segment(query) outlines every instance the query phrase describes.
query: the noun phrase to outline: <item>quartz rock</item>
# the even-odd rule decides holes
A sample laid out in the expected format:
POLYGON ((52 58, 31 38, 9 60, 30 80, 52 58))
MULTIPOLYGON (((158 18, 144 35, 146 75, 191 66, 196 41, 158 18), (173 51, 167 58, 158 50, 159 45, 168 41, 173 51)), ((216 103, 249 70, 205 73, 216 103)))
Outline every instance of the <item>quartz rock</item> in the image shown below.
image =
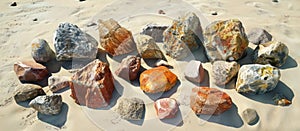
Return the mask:
POLYGON ((33 108, 39 112, 46 115, 55 115, 60 113, 62 106, 62 99, 61 95, 53 95, 49 96, 43 95, 44 96, 39 96, 32 100, 31 101, 29 104, 29 106, 33 108))
POLYGON ((18 85, 18 90, 14 97, 15 101, 18 102, 22 102, 28 100, 30 100, 36 97, 41 95, 45 95, 45 93, 42 88, 43 87, 37 86, 39 85, 27 84, 23 84, 19 86, 18 85))
POLYGON ((198 115, 201 114, 214 115, 218 115, 228 110, 232 107, 232 101, 229 95, 215 88, 203 87, 196 87, 192 89, 192 93, 190 97, 190 106, 193 111, 198 115))
POLYGON ((223 60, 227 60, 232 61, 237 60, 244 56, 244 53, 249 43, 242 24, 239 20, 235 19, 229 19, 231 20, 220 21, 216 21, 207 26, 204 33, 204 48, 205 46, 207 56, 210 61, 223 60))
POLYGON ((244 93, 259 94, 263 94, 274 89, 276 86, 278 82, 281 75, 279 69, 270 65, 250 64, 248 65, 244 65, 240 68, 236 84, 236 88, 237 92, 244 93))
POLYGON ((139 54, 140 54, 142 58, 147 59, 156 58, 160 59, 163 58, 163 54, 160 49, 156 44, 154 39, 150 36, 146 35, 138 35, 136 38, 137 49, 139 54))
POLYGON ((141 33, 142 34, 151 36, 156 42, 163 42, 163 32, 169 27, 164 25, 149 24, 147 25, 146 25, 145 29, 144 27, 141 33))
POLYGON ((143 118, 145 111, 145 106, 144 101, 138 98, 122 98, 118 100, 118 105, 116 111, 121 117, 122 118, 128 120, 139 120, 143 119, 143 118))
POLYGON ((140 57, 137 57, 135 56, 130 55, 128 56, 122 60, 122 61, 119 67, 115 72, 116 75, 127 80, 133 81, 134 80, 138 77, 138 73, 140 69, 141 64, 141 60, 140 57))
POLYGON ((172 118, 174 118, 175 117, 177 112, 179 108, 176 100, 172 98, 163 98, 161 99, 160 99, 156 101, 155 101, 154 105, 156 112, 157 115, 159 119, 172 118))
POLYGON ((272 35, 270 34, 265 30, 261 28, 254 28, 252 29, 251 29, 247 36, 249 41, 254 44, 257 45, 262 44, 268 42, 272 40, 272 35))
POLYGON ((248 123, 246 124, 253 125, 258 121, 258 115, 255 109, 248 108, 242 112, 242 115, 243 119, 248 123))
POLYGON ((232 78, 236 76, 240 68, 240 66, 237 62, 233 61, 232 62, 220 61, 214 61, 212 67, 212 75, 215 81, 215 84, 218 85, 224 85, 228 83, 232 78))
POLYGON ((51 91, 55 93, 56 92, 60 90, 70 86, 71 79, 69 77, 61 76, 52 76, 48 78, 48 84, 51 91))
POLYGON ((16 74, 21 82, 38 82, 43 80, 50 75, 49 74, 49 73, 45 66, 44 66, 33 61, 24 61, 20 62, 16 62, 14 65, 14 70, 16 74))
POLYGON ((32 42, 31 46, 32 46, 31 54, 34 60, 39 63, 45 63, 50 61, 54 59, 55 59, 55 55, 54 51, 50 48, 47 42, 43 39, 34 39, 32 42))
POLYGON ((191 60, 187 65, 184 72, 185 78, 186 78, 191 81, 193 82, 200 83, 203 81, 205 76, 204 75, 204 69, 201 62, 199 61, 191 60))
POLYGON ((275 96, 273 98, 274 103, 277 105, 283 106, 287 106, 291 104, 292 102, 286 98, 283 94, 275 94, 275 96))

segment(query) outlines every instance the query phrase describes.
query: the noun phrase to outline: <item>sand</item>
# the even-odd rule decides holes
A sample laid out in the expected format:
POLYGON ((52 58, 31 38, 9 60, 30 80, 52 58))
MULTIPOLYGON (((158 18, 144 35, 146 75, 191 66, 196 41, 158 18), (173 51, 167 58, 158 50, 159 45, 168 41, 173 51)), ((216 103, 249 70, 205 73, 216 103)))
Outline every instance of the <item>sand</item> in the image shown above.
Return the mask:
MULTIPOLYGON (((0 5, 1 10, 0 17, 0 56, 0 124, 1 130, 96 130, 170 130, 275 130, 299 130, 300 103, 298 83, 300 53, 298 52, 300 40, 300 24, 300 9, 298 0, 281 0, 277 3, 267 0, 259 2, 252 0, 230 0, 225 1, 209 0, 187 0, 183 1, 177 0, 168 0, 164 1, 156 0, 147 1, 131 0, 116 1, 104 0, 89 0, 82 2, 75 0, 54 1, 50 0, 18 0, 16 8, 9 5, 13 1, 1 0, 0 5), (53 50, 53 34, 59 23, 68 22, 75 24, 83 30, 98 40, 97 26, 92 25, 99 19, 115 18, 123 26, 131 30, 136 35, 146 23, 171 24, 169 22, 188 11, 192 11, 199 15, 203 29, 211 21, 237 18, 243 22, 246 32, 255 27, 262 27, 271 33, 275 39, 286 44, 290 50, 289 57, 286 64, 280 68, 282 76, 275 90, 264 95, 246 96, 239 94, 230 86, 225 88, 214 85, 210 74, 201 85, 207 85, 218 88, 230 95, 235 105, 230 110, 219 116, 203 116, 197 117, 188 107, 188 96, 191 88, 199 85, 188 82, 182 75, 182 70, 187 61, 194 59, 202 59, 200 51, 182 61, 177 61, 167 58, 174 67, 173 71, 179 76, 180 83, 170 92, 162 96, 175 97, 180 103, 180 111, 175 119, 161 121, 156 118, 153 106, 153 100, 160 96, 149 96, 138 89, 137 82, 129 83, 120 78, 116 77, 116 90, 112 104, 108 108, 96 110, 77 105, 70 96, 70 89, 61 93, 64 103, 62 112, 57 116, 46 116, 38 113, 24 103, 16 103, 12 97, 17 87, 20 83, 13 70, 13 62, 31 59, 31 41, 35 38, 42 38, 48 41, 49 45, 53 50), (120 97, 129 97, 134 96, 141 98, 145 101, 147 110, 144 121, 126 121, 119 118, 113 111, 116 100, 120 97), (259 120, 257 124, 250 126, 241 119, 241 112, 247 108, 255 108, 259 116, 259 120), (273 104, 272 97, 277 92, 282 92, 293 102, 290 106, 282 107, 273 104), (157 14, 160 9, 165 11, 165 15, 157 14), (218 15, 212 15, 215 11, 218 15)), ((114 57, 103 55, 99 58, 109 62, 111 70, 115 71, 120 61, 124 56, 114 57)), ((59 73, 52 73, 57 76, 68 76, 72 75, 65 68, 61 68, 59 73)), ((211 63, 205 63, 204 67, 209 75, 211 70, 211 63)), ((142 65, 146 68, 150 68, 144 61, 142 65)), ((242 63, 248 63, 246 58, 242 63)), ((253 43, 249 45, 254 49, 253 43)), ((44 90, 49 89, 45 86, 44 90)))

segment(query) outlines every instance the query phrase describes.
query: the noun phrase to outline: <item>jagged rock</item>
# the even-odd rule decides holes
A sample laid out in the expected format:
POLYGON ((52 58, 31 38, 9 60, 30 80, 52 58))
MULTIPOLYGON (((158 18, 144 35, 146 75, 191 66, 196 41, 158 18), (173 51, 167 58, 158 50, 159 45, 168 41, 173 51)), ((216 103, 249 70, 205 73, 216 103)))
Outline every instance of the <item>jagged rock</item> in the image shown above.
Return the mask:
POLYGON ((45 63, 50 61, 54 59, 55 59, 55 55, 54 51, 50 48, 47 42, 43 39, 34 39, 32 42, 32 47, 31 54, 34 60, 39 63, 45 63))
POLYGON ((156 67, 163 66, 172 68, 173 66, 168 63, 167 61, 160 59, 158 59, 155 63, 155 65, 156 67))
POLYGON ((61 95, 52 95, 48 96, 44 95, 43 96, 39 96, 34 99, 30 101, 29 106, 33 108, 39 112, 46 115, 55 115, 60 113, 61 109, 63 102, 62 104, 62 99, 61 95))
POLYGON ((36 97, 41 95, 45 95, 45 93, 42 88, 43 87, 37 86, 39 85, 27 84, 23 84, 18 86, 18 90, 15 95, 14 98, 16 102, 22 102, 28 100, 30 100, 36 97))
POLYGON ((270 34, 265 30, 261 28, 254 28, 252 29, 251 29, 247 36, 249 41, 254 44, 257 45, 262 44, 268 42, 272 40, 272 35, 270 34))
POLYGON ((96 40, 89 35, 82 31, 76 25, 68 23, 61 23, 58 28, 55 32, 54 37, 54 44, 56 52, 56 57, 58 61, 68 61, 74 59, 86 59, 91 60, 95 59, 97 54, 98 48, 98 44, 96 40))
POLYGON ((218 85, 224 85, 231 81, 232 78, 236 76, 240 68, 240 65, 236 62, 234 61, 230 62, 222 61, 214 61, 212 67, 212 75, 215 81, 215 84, 218 85))
POLYGON ((143 119, 143 118, 145 111, 145 106, 144 101, 138 98, 122 98, 118 100, 118 105, 116 111, 121 117, 122 118, 128 120, 139 120, 143 119))
POLYGON ((178 19, 179 20, 174 20, 172 26, 169 27, 164 31, 163 36, 164 46, 162 47, 166 50, 166 54, 175 59, 182 59, 188 56, 190 52, 197 49, 202 42, 201 41, 203 37, 202 34, 202 30, 199 18, 197 17, 195 13, 188 12, 185 16, 184 16, 178 19))
POLYGON ((274 103, 277 105, 283 106, 287 106, 291 104, 292 102, 286 98, 283 94, 275 94, 275 96, 273 98, 274 103))
POLYGON ((16 62, 14 65, 14 70, 16 74, 21 82, 38 82, 43 80, 49 76, 49 73, 45 66, 44 66, 33 61, 23 61, 21 62, 16 62))
POLYGON ((223 60, 227 60, 232 61, 240 59, 244 54, 245 51, 248 46, 248 40, 246 35, 244 31, 244 28, 242 24, 239 20, 235 19, 229 19, 231 20, 220 21, 216 21, 207 26, 204 33, 204 48, 205 46, 207 56, 210 61, 223 60))
POLYGON ((161 99, 160 99, 156 101, 155 101, 154 105, 156 112, 157 115, 159 119, 172 118, 174 118, 175 117, 177 112, 179 109, 176 99, 172 98, 163 98, 161 99))
POLYGON ((265 92, 269 91, 273 90, 276 86, 278 82, 281 75, 279 69, 270 65, 250 64, 248 65, 244 65, 240 68, 236 84, 236 88, 237 92, 243 93, 262 94, 267 93, 265 92))
POLYGON ((121 27, 114 19, 110 19, 105 21, 101 20, 98 21, 99 31, 100 39, 100 43, 101 45, 106 51, 107 52, 113 56, 121 55, 124 54, 129 53, 135 50, 135 44, 133 38, 132 33, 123 27, 121 27))
POLYGON ((242 116, 246 123, 250 125, 255 125, 253 124, 257 123, 258 119, 258 115, 255 109, 248 108, 242 112, 242 116))
POLYGON ((279 67, 285 64, 287 57, 288 59, 288 55, 289 51, 288 48, 284 43, 276 41, 271 41, 266 43, 258 45, 254 51, 254 54, 253 59, 254 63, 261 64, 270 64, 274 66, 279 67))
POLYGON ((177 80, 177 76, 170 71, 167 67, 161 66, 160 67, 156 67, 151 69, 149 69, 141 73, 140 78, 140 87, 144 92, 149 93, 153 93, 164 92, 170 90, 176 84, 177 80))
POLYGON ((130 80, 131 81, 135 80, 138 76, 138 73, 140 69, 141 64, 141 60, 140 57, 137 57, 135 56, 130 55, 128 56, 122 60, 122 61, 119 67, 115 72, 116 75, 126 80, 130 80))
POLYGON ((160 49, 156 44, 154 40, 151 36, 145 35, 138 35, 136 38, 137 49, 139 54, 141 55, 141 57, 145 59, 158 58, 160 59, 163 58, 163 54, 160 49))
POLYGON ((232 107, 232 101, 229 95, 226 94, 226 93, 219 90, 215 88, 203 87, 196 87, 192 89, 192 92, 190 98, 190 106, 193 111, 198 115, 201 114, 214 115, 218 115, 228 110, 232 107))
POLYGON ((114 86, 113 77, 109 68, 109 64, 99 61, 101 60, 96 59, 81 69, 76 72, 71 78, 72 82, 70 86, 72 92, 71 96, 75 101, 77 104, 84 105, 90 108, 99 108, 103 107, 108 106, 112 97, 113 92, 115 87, 114 86))
POLYGON ((191 60, 187 65, 185 68, 184 74, 186 79, 187 79, 193 82, 200 83, 203 81, 205 76, 204 75, 204 69, 201 62, 199 61, 191 60))
POLYGON ((145 29, 144 27, 141 33, 142 34, 151 36, 156 42, 163 42, 163 32, 169 27, 165 25, 147 24, 149 25, 146 25, 145 29))
POLYGON ((51 91, 55 93, 56 92, 60 90, 70 86, 71 79, 69 77, 61 76, 52 76, 48 78, 48 82, 49 88, 51 91))

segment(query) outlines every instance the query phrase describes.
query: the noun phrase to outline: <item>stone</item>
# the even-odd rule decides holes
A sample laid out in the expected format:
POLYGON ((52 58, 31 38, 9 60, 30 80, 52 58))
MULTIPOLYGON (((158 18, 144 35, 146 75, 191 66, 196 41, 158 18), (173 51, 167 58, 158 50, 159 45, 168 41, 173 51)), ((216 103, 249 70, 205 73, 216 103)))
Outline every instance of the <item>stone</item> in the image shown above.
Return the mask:
POLYGON ((136 43, 138 52, 142 58, 147 59, 157 59, 155 58, 159 59, 163 58, 163 54, 160 49, 156 44, 155 40, 150 36, 146 35, 138 35, 136 38, 136 43))
POLYGON ((160 100, 155 101, 154 105, 156 112, 157 115, 159 119, 174 118, 179 109, 176 99, 172 98, 161 98, 163 99, 158 99, 160 100))
POLYGON ((54 37, 54 45, 56 52, 56 57, 58 61, 70 61, 73 59, 83 60, 84 59, 88 60, 92 60, 96 58, 97 53, 98 49, 98 44, 96 40, 86 33, 81 30, 78 26, 70 23, 61 23, 58 28, 55 32, 54 37))
POLYGON ((110 20, 102 21, 104 20, 99 20, 98 23, 100 39, 100 43, 103 48, 104 48, 106 52, 113 56, 115 56, 129 53, 135 50, 135 45, 132 34, 130 31, 125 28, 120 26, 114 19, 108 19, 110 20))
POLYGON ((140 87, 144 92, 149 93, 154 93, 165 92, 173 88, 177 82, 177 76, 173 73, 166 67, 162 66, 158 67, 157 67, 150 69, 149 69, 141 73, 140 78, 140 87))
POLYGON ((248 64, 250 65, 244 65, 240 68, 236 84, 236 88, 237 92, 242 93, 259 94, 263 94, 274 89, 276 86, 278 82, 281 75, 279 69, 270 65, 252 64, 248 64))
POLYGON ((33 99, 34 98, 41 95, 45 95, 45 93, 42 88, 43 87, 37 86, 39 85, 29 84, 21 84, 23 85, 19 85, 16 93, 14 97, 15 101, 17 102, 21 102, 33 99))
POLYGON ((40 64, 33 61, 23 61, 21 62, 16 62, 14 65, 14 70, 17 76, 21 82, 38 82, 43 80, 49 76, 49 73, 46 67, 40 64))
POLYGON ((268 32, 265 30, 261 28, 254 28, 250 30, 247 35, 249 41, 254 44, 257 45, 262 44, 268 42, 272 40, 272 35, 268 32))
POLYGON ((184 73, 184 75, 187 80, 197 83, 201 83, 204 79, 205 75, 204 73, 204 69, 201 62, 200 61, 192 60, 186 65, 184 73))
POLYGON ((258 122, 258 115, 255 109, 248 108, 246 109, 242 112, 242 116, 245 121, 248 125, 253 125, 258 122))
POLYGON ((100 108, 108 106, 112 97, 113 92, 115 88, 114 86, 114 82, 113 77, 108 64, 97 59, 96 59, 79 70, 75 73, 74 74, 71 78, 72 81, 70 86, 71 90, 71 96, 75 101, 77 104, 84 105, 90 108, 100 108))
POLYGON ((9 5, 12 6, 17 6, 17 3, 15 2, 13 2, 9 5))
POLYGON ((29 106, 33 108, 39 112, 46 115, 56 115, 60 113, 61 112, 62 104, 63 104, 61 95, 59 95, 53 94, 55 95, 46 96, 48 95, 39 96, 34 99, 30 101, 29 106))
POLYGON ((248 43, 249 43, 243 27, 242 22, 236 19, 232 19, 228 20, 222 21, 217 21, 213 22, 207 26, 204 32, 204 45, 208 59, 211 61, 221 60, 232 61, 238 60, 244 56, 246 48, 248 47, 248 43))
POLYGON ((163 42, 163 33, 168 27, 169 26, 165 25, 151 24, 147 24, 145 28, 143 28, 141 34, 147 35, 152 37, 155 41, 156 42, 163 42))
POLYGON ((31 45, 32 47, 31 54, 34 60, 39 63, 44 63, 48 62, 52 60, 56 57, 54 52, 50 47, 47 42, 43 39, 35 39, 30 43, 32 43, 31 45))
POLYGON ((259 45, 255 48, 253 58, 253 62, 259 64, 270 64, 274 66, 279 67, 285 64, 286 61, 288 57, 289 50, 287 46, 284 43, 276 41, 272 41, 262 44, 259 45))
POLYGON ((69 77, 63 76, 52 76, 48 78, 48 82, 49 88, 51 91, 55 93, 61 90, 70 86, 71 79, 69 77))
POLYGON ((120 98, 117 103, 118 103, 118 105, 116 109, 116 111, 121 117, 122 118, 128 120, 139 120, 143 119, 145 112, 145 106, 144 101, 138 98, 120 98))
POLYGON ((155 63, 155 65, 156 67, 163 66, 170 68, 172 68, 174 67, 167 62, 167 61, 160 59, 158 59, 155 63))
POLYGON ((214 61, 212 65, 212 77, 214 78, 216 86, 217 85, 225 85, 231 81, 233 77, 235 77, 239 71, 240 67, 240 66, 237 62, 233 61, 232 62, 220 61, 214 61))
POLYGON ((211 115, 218 115, 223 113, 231 108, 233 103, 230 96, 224 92, 221 91, 215 88, 203 87, 196 87, 192 89, 192 92, 190 98, 190 106, 193 111, 198 115, 202 114, 211 115))
POLYGON ((163 10, 159 10, 158 13, 159 14, 166 14, 163 10))
POLYGON ((164 43, 163 47, 165 50, 167 55, 173 58, 178 60, 182 59, 186 57, 190 54, 190 52, 197 49, 202 42, 201 41, 203 37, 202 34, 202 30, 199 18, 197 17, 195 13, 189 12, 182 17, 177 20, 174 20, 171 26, 166 29, 163 34, 163 39, 164 43))
POLYGON ((273 100, 276 105, 284 106, 288 106, 288 105, 292 104, 292 102, 286 98, 283 94, 278 93, 274 95, 273 100))
POLYGON ((122 61, 119 67, 115 72, 116 75, 126 80, 130 80, 131 81, 135 80, 138 76, 138 73, 140 69, 141 65, 141 61, 140 57, 137 57, 135 56, 130 55, 128 56, 122 60, 122 61))

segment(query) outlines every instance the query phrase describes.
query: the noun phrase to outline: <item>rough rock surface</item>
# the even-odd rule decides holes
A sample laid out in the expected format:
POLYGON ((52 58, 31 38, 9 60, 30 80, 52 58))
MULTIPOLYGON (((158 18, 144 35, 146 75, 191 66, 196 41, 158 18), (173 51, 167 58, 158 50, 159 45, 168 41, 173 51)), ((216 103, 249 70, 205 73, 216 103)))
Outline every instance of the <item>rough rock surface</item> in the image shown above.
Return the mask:
POLYGON ((244 31, 244 28, 242 24, 239 20, 235 19, 229 19, 231 20, 220 21, 216 21, 207 26, 204 33, 204 48, 205 46, 207 56, 210 61, 221 60, 227 60, 232 61, 240 59, 244 54, 245 51, 248 46, 248 40, 246 35, 244 31))
POLYGON ((130 80, 131 81, 135 80, 138 76, 138 73, 140 69, 141 64, 141 60, 140 57, 137 57, 135 56, 130 55, 128 56, 122 60, 122 61, 119 67, 115 72, 116 75, 126 80, 130 80))
POLYGON ((161 66, 160 67, 156 67, 151 69, 149 69, 141 73, 140 78, 140 87, 144 92, 149 93, 153 93, 164 92, 169 90, 176 84, 177 80, 177 76, 170 71, 167 67, 161 66))
POLYGON ((60 90, 70 86, 71 79, 69 77, 63 76, 52 76, 48 78, 48 82, 49 88, 51 91, 55 93, 56 92, 60 90))
POLYGON ((202 42, 201 41, 203 38, 202 34, 202 30, 199 18, 197 17, 195 13, 188 12, 185 16, 184 16, 178 19, 179 20, 174 20, 172 26, 169 27, 164 31, 163 36, 164 46, 162 47, 166 50, 166 54, 175 59, 182 59, 188 56, 190 52, 197 49, 202 42))
POLYGON ((198 115, 201 114, 214 115, 218 115, 228 110, 232 107, 232 101, 229 95, 226 94, 226 93, 219 90, 215 88, 203 87, 196 87, 192 89, 192 92, 190 98, 190 106, 193 111, 198 115))
POLYGON ((272 40, 272 35, 270 34, 265 30, 261 28, 254 28, 250 30, 247 35, 249 41, 254 44, 257 45, 262 44, 268 42, 272 40))
POLYGON ((292 102, 286 98, 283 94, 275 94, 275 96, 273 98, 274 103, 277 105, 284 106, 288 106, 288 105, 292 104, 292 102))
POLYGON ((72 92, 71 97, 75 98, 75 102, 81 105, 86 105, 87 107, 94 108, 99 108, 104 107, 109 105, 114 90, 114 86, 113 77, 109 68, 108 64, 100 61, 101 60, 96 59, 81 69, 76 72, 72 77, 72 82, 70 87, 72 92))
POLYGON ((151 36, 156 42, 163 42, 163 32, 169 27, 164 25, 149 24, 147 25, 146 25, 145 29, 144 27, 141 33, 142 34, 151 36))
POLYGON ((185 68, 184 74, 187 79, 193 82, 200 83, 203 81, 205 76, 204 75, 204 69, 201 62, 199 61, 191 60, 187 65, 185 68))
POLYGON ((14 65, 14 70, 16 74, 21 82, 38 82, 43 80, 50 75, 49 74, 49 73, 45 66, 44 66, 33 61, 24 61, 20 62, 16 62, 14 65))
POLYGON ((60 113, 61 109, 63 102, 62 104, 62 99, 61 95, 53 95, 49 96, 43 95, 45 96, 39 96, 32 100, 29 104, 29 106, 33 108, 39 112, 43 114, 50 115, 55 115, 60 113))
POLYGON ((45 63, 50 61, 54 59, 55 59, 55 55, 54 51, 50 48, 47 42, 43 39, 34 39, 32 42, 31 46, 32 46, 31 54, 34 60, 39 63, 45 63))
POLYGON ((232 78, 236 76, 240 68, 240 66, 237 62, 233 61, 232 62, 220 61, 215 61, 212 66, 212 75, 215 81, 215 84, 218 85, 224 85, 231 81, 232 78))
POLYGON ((154 105, 156 112, 157 115, 159 119, 172 118, 174 118, 175 117, 177 112, 179 109, 176 99, 172 98, 163 98, 161 99, 160 99, 156 101, 155 101, 154 105))
POLYGON ((125 54, 131 52, 136 49, 135 44, 133 38, 132 33, 126 29, 120 26, 115 20, 111 19, 105 21, 101 20, 98 21, 99 28, 100 42, 101 45, 106 51, 107 52, 113 56, 115 56, 125 54))
POLYGON ((42 88, 43 87, 37 86, 39 85, 27 84, 23 84, 19 86, 18 85, 18 90, 15 95, 14 98, 16 102, 22 102, 28 100, 30 100, 36 97, 41 95, 45 95, 45 93, 42 88))
POLYGON ((240 68, 236 84, 236 88, 237 92, 244 93, 259 94, 263 94, 274 89, 276 86, 278 82, 281 75, 279 69, 270 65, 250 64, 248 65, 244 65, 240 68))
POLYGON ((146 59, 157 58, 159 59, 163 58, 163 54, 160 49, 156 44, 155 40, 150 36, 146 35, 138 35, 136 38, 136 43, 138 52, 142 58, 146 59))
POLYGON ((242 116, 246 123, 250 125, 255 125, 253 124, 257 123, 258 119, 258 115, 255 109, 248 108, 246 109, 242 112, 242 116))
POLYGON ((283 43, 276 41, 271 41, 266 43, 258 45, 256 49, 254 50, 254 54, 253 59, 254 63, 261 64, 270 64, 274 66, 279 67, 285 64, 286 60, 288 57, 288 55, 289 51, 287 46, 283 43))
POLYGON ((145 111, 145 106, 144 101, 138 98, 122 98, 118 100, 118 105, 116 111, 121 117, 122 118, 128 120, 139 120, 143 119, 145 111))

